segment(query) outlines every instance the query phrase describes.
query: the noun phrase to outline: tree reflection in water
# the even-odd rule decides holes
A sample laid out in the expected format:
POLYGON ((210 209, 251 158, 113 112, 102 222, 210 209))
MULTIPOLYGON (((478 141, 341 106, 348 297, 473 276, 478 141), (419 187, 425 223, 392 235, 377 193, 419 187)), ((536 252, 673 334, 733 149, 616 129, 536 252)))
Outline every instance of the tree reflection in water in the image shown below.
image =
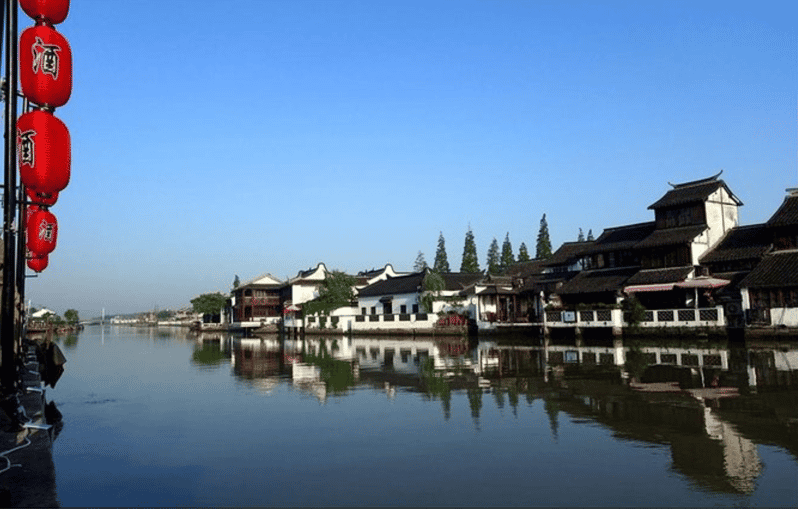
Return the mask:
MULTIPOLYGON (((294 373, 295 382, 323 399, 329 394, 342 396, 356 386, 366 384, 382 389, 395 398, 397 389, 420 393, 426 400, 439 400, 445 421, 452 418, 452 402, 456 394, 465 395, 475 430, 480 431, 485 392, 490 392, 497 411, 508 405, 517 418, 523 393, 528 407, 541 398, 554 443, 559 442, 563 414, 580 422, 586 419, 609 428, 622 439, 669 446, 674 470, 698 485, 717 492, 750 493, 762 469, 755 442, 774 440, 798 457, 795 434, 789 424, 798 417, 794 383, 798 380, 794 370, 779 371, 778 359, 793 359, 798 367, 798 352, 794 347, 758 348, 743 355, 727 345, 684 342, 655 346, 639 341, 626 346, 619 340, 605 346, 541 345, 536 340, 528 346, 516 340, 505 346, 500 342, 470 343, 456 339, 414 338, 311 338, 292 340, 277 338, 239 343, 242 367, 254 363, 249 376, 284 376, 294 373), (677 385, 666 386, 677 392, 636 391, 653 361, 661 361, 694 374, 681 385, 738 382, 742 397, 714 399, 711 392, 690 392, 677 385), (779 386, 780 396, 768 397, 772 382, 779 386), (740 362, 741 357, 750 358, 752 363, 740 362), (679 366, 680 359, 689 366, 679 366), (316 371, 301 370, 310 366, 316 371)), ((208 364, 221 362, 224 357, 218 346, 205 345, 195 351, 195 362, 208 364)))

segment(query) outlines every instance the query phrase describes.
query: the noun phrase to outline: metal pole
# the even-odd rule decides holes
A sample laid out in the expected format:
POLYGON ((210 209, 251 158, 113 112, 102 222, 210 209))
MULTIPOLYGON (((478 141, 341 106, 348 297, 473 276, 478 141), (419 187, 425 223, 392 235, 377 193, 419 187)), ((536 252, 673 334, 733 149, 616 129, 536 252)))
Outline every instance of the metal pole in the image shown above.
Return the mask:
POLYGON ((4 242, 2 306, 0 314, 0 345, 2 352, 0 371, 3 393, 10 394, 16 392, 15 386, 17 378, 14 347, 15 341, 15 318, 14 314, 16 289, 15 268, 15 240, 14 223, 16 208, 16 165, 17 153, 16 149, 17 85, 17 22, 18 0, 6 0, 6 18, 7 22, 5 63, 6 75, 5 128, 5 168, 3 236, 4 242))
MULTIPOLYGON (((17 266, 16 283, 19 294, 18 306, 19 314, 19 320, 17 327, 16 337, 18 349, 22 347, 22 340, 25 335, 26 311, 25 303, 26 259, 26 230, 25 232, 27 201, 25 185, 20 181, 18 197, 17 234, 17 266)), ((28 111, 29 103, 28 99, 23 97, 22 106, 22 114, 28 111)))

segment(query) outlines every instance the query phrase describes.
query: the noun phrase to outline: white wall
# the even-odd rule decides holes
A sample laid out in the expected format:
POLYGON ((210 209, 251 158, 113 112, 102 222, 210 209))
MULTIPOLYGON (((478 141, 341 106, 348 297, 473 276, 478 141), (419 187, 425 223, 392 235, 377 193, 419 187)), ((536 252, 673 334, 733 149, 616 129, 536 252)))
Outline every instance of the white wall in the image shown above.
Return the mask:
POLYGON ((776 326, 780 325, 789 326, 798 326, 798 308, 771 308, 770 311, 771 321, 771 325, 776 326))
POLYGON ((706 217, 707 223, 710 228, 708 241, 710 246, 714 246, 723 236, 727 231, 738 225, 738 208, 733 200, 724 187, 721 187, 710 195, 705 205, 706 209, 706 217))
MULTIPOLYGON (((402 294, 394 295, 392 301, 392 314, 400 314, 401 306, 405 304, 407 313, 412 313, 414 304, 419 304, 419 312, 421 312, 421 307, 419 302, 417 293, 402 294)), ((358 309, 357 314, 362 313, 361 309, 365 306, 367 315, 371 314, 371 308, 375 307, 376 314, 384 314, 383 305, 380 300, 383 296, 375 296, 371 297, 358 297, 358 309)))

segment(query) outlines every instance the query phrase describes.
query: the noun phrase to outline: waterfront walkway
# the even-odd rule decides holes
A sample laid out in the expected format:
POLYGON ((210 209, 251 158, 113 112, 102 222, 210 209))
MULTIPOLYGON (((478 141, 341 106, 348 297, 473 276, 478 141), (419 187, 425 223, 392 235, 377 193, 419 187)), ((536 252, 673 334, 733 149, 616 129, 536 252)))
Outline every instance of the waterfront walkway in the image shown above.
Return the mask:
POLYGON ((16 426, 5 413, 0 412, 0 507, 59 507, 56 492, 55 470, 52 453, 52 444, 59 425, 47 425, 45 414, 45 397, 44 388, 38 370, 38 362, 32 346, 26 352, 26 361, 22 376, 22 389, 19 398, 23 421, 27 418, 27 426, 16 426))

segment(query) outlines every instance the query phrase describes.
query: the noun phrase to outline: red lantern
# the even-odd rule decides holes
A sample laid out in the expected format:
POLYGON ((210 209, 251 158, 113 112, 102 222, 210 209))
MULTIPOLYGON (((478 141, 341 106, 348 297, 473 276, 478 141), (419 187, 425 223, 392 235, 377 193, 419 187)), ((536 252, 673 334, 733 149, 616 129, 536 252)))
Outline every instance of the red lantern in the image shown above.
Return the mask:
POLYGON ((32 257, 27 260, 27 266, 32 270, 37 272, 41 272, 48 266, 49 260, 49 255, 42 255, 44 256, 32 257))
MULTIPOLYGON (((31 215, 35 212, 42 210, 39 206, 35 205, 30 205, 26 208, 25 227, 25 231, 27 235, 27 227, 31 220, 31 215)), ((28 249, 28 257, 33 256, 28 249)))
POLYGON ((35 20, 40 20, 53 25, 63 22, 67 16, 70 4, 69 0, 19 0, 19 4, 26 14, 35 20))
POLYGON ((43 206, 51 206, 55 204, 58 200, 59 192, 45 193, 38 193, 29 188, 26 187, 26 193, 30 201, 43 206))
POLYGON ((28 218, 26 227, 27 247, 34 256, 40 256, 49 254, 55 249, 57 238, 57 221, 55 216, 51 212, 43 210, 35 210, 28 218))
POLYGON ((21 33, 19 46, 20 82, 22 94, 35 104, 56 108, 66 104, 71 94, 72 86, 72 59, 71 50, 65 37, 48 25, 37 25, 26 29, 21 33))
POLYGON ((49 194, 63 190, 68 185, 70 177, 71 157, 70 136, 65 124, 50 113, 42 110, 35 110, 21 115, 17 121, 17 138, 20 176, 23 183, 33 192, 49 194))

